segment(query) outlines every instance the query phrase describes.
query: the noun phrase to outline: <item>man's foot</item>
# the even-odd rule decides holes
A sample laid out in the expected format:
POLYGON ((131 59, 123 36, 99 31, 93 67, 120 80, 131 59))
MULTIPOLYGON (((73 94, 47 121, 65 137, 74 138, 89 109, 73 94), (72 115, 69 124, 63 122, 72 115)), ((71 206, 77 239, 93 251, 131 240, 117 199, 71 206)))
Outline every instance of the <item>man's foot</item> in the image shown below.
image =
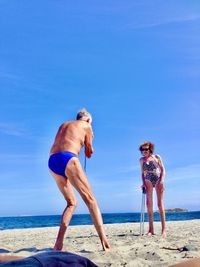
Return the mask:
POLYGON ((102 242, 102 246, 104 251, 109 252, 111 249, 111 247, 107 241, 106 242, 102 242))

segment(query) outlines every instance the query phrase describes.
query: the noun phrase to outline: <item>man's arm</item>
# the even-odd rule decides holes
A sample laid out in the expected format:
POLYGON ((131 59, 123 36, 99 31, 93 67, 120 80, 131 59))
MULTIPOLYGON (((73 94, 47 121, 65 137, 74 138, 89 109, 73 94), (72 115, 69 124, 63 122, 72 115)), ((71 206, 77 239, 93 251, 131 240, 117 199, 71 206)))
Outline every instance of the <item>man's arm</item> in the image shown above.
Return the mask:
POLYGON ((93 136, 94 138, 93 132, 91 127, 90 127, 86 129, 85 141, 84 144, 85 150, 85 154, 87 158, 90 158, 94 151, 92 144, 93 136))
POLYGON ((3 262, 5 262, 10 261, 23 259, 25 257, 20 256, 8 255, 4 256, 0 256, 0 263, 3 262))

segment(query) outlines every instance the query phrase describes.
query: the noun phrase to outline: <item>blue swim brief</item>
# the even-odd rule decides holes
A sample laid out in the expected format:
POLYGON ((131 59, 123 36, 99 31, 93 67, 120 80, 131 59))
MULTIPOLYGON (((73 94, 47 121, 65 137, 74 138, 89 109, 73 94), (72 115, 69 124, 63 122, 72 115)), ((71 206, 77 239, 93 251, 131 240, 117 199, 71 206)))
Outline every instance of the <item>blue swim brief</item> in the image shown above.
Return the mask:
POLYGON ((65 172, 66 167, 69 161, 72 157, 77 157, 77 155, 71 152, 65 151, 63 152, 61 152, 50 155, 49 159, 48 164, 49 169, 56 173, 56 174, 61 175, 65 177, 66 177, 65 172))

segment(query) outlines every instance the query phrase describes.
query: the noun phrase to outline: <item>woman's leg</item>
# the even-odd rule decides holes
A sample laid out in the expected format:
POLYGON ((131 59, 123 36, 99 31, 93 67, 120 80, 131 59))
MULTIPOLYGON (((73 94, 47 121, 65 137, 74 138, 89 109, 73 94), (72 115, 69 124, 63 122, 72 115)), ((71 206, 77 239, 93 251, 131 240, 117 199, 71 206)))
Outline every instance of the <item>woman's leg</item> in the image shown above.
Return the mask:
POLYGON ((71 219, 74 211, 77 205, 77 201, 75 195, 71 186, 68 179, 60 175, 58 175, 51 171, 51 173, 54 178, 56 182, 58 187, 62 193, 64 197, 67 202, 67 205, 63 212, 59 230, 54 248, 54 249, 58 250, 62 250, 63 246, 63 242, 65 233, 71 219))
POLYGON ((151 182, 152 181, 146 180, 145 179, 146 189, 146 201, 147 209, 148 213, 149 225, 148 235, 154 235, 154 231, 153 222, 154 218, 153 211, 153 186, 151 182))
POLYGON ((157 199, 158 208, 160 213, 161 222, 162 228, 162 236, 165 237, 166 237, 166 228, 165 217, 164 200, 164 188, 163 183, 159 183, 159 181, 156 185, 157 199))
POLYGON ((97 203, 91 188, 85 174, 79 161, 77 158, 72 158, 69 162, 66 168, 66 174, 69 179, 70 182, 76 189, 80 194, 82 198, 87 206, 89 210, 95 227, 100 238, 102 244, 103 250, 110 250, 110 246, 107 240, 107 239, 104 228, 101 214, 97 203))

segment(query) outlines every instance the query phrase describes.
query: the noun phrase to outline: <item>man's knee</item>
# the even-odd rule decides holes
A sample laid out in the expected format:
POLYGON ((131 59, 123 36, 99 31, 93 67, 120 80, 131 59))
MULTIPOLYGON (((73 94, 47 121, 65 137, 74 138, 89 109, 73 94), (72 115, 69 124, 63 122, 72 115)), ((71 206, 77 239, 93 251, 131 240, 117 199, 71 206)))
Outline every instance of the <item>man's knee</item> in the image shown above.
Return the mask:
POLYGON ((75 210, 78 204, 77 200, 75 199, 71 200, 68 200, 67 203, 67 207, 73 210, 75 210))

